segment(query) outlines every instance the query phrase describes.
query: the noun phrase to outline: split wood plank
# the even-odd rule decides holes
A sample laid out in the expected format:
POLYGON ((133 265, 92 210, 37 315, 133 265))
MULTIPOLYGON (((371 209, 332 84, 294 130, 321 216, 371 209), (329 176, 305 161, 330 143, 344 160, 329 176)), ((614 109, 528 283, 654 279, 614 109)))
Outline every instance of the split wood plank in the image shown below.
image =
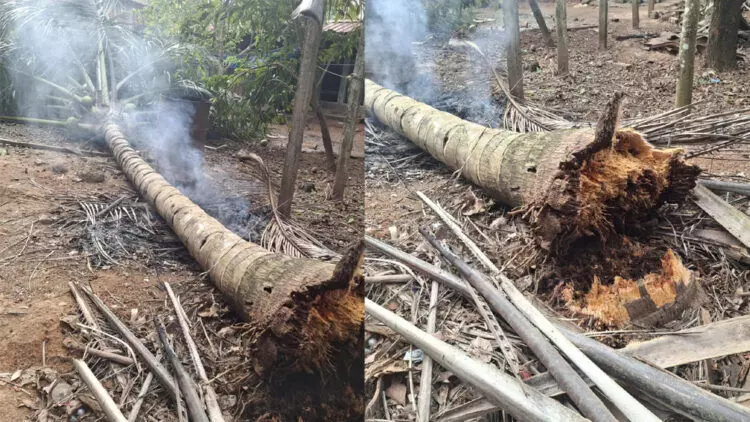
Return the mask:
POLYGON ((750 217, 726 202, 700 183, 692 191, 695 197, 695 203, 704 211, 713 218, 723 227, 747 247, 750 247, 750 217))

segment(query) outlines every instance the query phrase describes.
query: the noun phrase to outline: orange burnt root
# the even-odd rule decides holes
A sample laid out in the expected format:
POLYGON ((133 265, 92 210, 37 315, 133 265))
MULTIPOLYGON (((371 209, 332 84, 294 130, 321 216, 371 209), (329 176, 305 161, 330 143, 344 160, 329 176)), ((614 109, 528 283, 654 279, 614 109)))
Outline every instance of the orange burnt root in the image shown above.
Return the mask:
POLYGON ((647 274, 643 279, 637 281, 616 277, 612 285, 602 285, 598 277, 595 277, 590 290, 578 299, 576 293, 569 284, 561 291, 567 308, 577 314, 591 316, 599 326, 610 328, 620 328, 632 322, 640 325, 651 326, 678 317, 683 310, 697 302, 697 284, 691 271, 684 267, 681 261, 670 249, 662 259, 660 272, 647 274))
POLYGON ((564 255, 572 243, 581 238, 596 236, 604 242, 614 234, 627 232, 631 226, 639 226, 666 201, 681 201, 694 186, 699 169, 679 159, 680 149, 659 150, 647 143, 638 132, 628 129, 621 129, 616 131, 612 141, 595 143, 573 155, 573 159, 560 164, 562 171, 558 177, 564 184, 555 183, 548 194, 541 202, 540 212, 533 223, 538 236, 543 240, 542 245, 553 251, 564 255))

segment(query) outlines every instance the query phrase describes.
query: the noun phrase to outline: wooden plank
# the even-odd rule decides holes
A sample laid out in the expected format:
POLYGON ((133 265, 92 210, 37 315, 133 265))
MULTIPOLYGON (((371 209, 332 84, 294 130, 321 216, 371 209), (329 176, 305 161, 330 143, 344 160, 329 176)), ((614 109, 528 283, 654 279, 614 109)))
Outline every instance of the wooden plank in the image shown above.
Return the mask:
POLYGON ((747 247, 750 247, 750 217, 726 202, 712 192, 705 186, 698 184, 692 191, 695 197, 695 202, 699 207, 713 218, 731 234, 747 247))
POLYGON ((750 316, 742 316, 700 326, 690 329, 664 335, 644 342, 632 343, 620 350, 624 353, 643 360, 662 368, 667 368, 688 363, 734 354, 750 351, 750 316))

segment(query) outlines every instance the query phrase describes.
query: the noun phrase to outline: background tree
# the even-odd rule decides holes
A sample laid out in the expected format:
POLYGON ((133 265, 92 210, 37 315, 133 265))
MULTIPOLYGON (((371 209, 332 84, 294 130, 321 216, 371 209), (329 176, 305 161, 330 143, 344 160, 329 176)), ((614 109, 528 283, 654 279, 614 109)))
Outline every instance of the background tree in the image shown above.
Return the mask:
POLYGON ((742 5, 745 0, 714 0, 712 13, 709 28, 708 45, 706 57, 706 66, 714 69, 718 71, 733 69, 737 67, 737 57, 736 53, 738 40, 738 32, 742 15, 742 5))
POLYGON ((533 14, 547 45, 551 47, 554 46, 554 40, 547 26, 540 8, 536 0, 528 0, 528 2, 533 14))
POLYGON ((632 5, 632 28, 634 29, 638 29, 639 27, 639 10, 640 0, 631 0, 632 5))
POLYGON ((700 0, 686 0, 680 39, 679 58, 679 69, 675 104, 677 108, 691 104, 692 100, 692 91, 696 45, 697 28, 700 12, 700 0))
POLYGON ((556 21, 557 25, 556 29, 557 37, 557 53, 558 75, 566 75, 569 71, 569 59, 568 44, 567 23, 566 0, 556 0, 556 21))
POLYGON ((523 79, 523 73, 520 43, 520 28, 518 12, 518 0, 503 0, 504 23, 505 29, 508 36, 508 43, 506 51, 506 56, 508 79, 510 89, 513 96, 521 100, 524 100, 523 79))
POLYGON ((608 26, 608 0, 600 0, 599 7, 599 23, 598 27, 599 37, 599 50, 606 50, 607 46, 608 26))
POLYGON ((354 70, 350 77, 351 79, 347 101, 347 118, 337 164, 335 179, 333 187, 332 199, 336 201, 342 201, 346 184, 348 173, 348 163, 352 149, 357 126, 362 116, 362 110, 361 103, 363 98, 364 88, 364 31, 360 29, 358 48, 355 63, 354 70))

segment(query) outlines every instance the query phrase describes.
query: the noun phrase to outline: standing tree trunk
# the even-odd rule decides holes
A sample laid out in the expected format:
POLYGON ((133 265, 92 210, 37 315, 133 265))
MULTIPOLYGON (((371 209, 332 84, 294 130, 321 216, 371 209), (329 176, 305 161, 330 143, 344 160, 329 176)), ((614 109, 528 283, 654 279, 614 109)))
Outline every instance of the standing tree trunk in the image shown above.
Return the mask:
POLYGON ((518 11, 518 0, 505 0, 503 3, 504 16, 503 21, 506 33, 508 34, 508 42, 506 52, 508 79, 511 94, 516 98, 520 100, 524 100, 523 75, 522 62, 520 44, 520 29, 518 11))
POLYGON ((737 53, 738 33, 741 17, 742 4, 745 0, 714 0, 714 4, 709 29, 708 45, 706 57, 706 65, 714 70, 721 71, 737 68, 737 53))
POLYGON ((548 46, 554 46, 554 40, 547 26, 542 13, 538 4, 536 0, 528 0, 529 5, 531 9, 537 23, 548 46))
POLYGON ((362 109, 360 105, 364 89, 364 32, 361 30, 355 62, 354 69, 349 86, 347 110, 347 119, 343 137, 339 153, 336 173, 333 188, 332 199, 335 201, 342 201, 348 173, 348 163, 353 145, 357 125, 362 116, 362 109))
POLYGON ((557 53, 558 75, 566 75, 569 70, 569 63, 568 44, 566 4, 565 0, 556 0, 556 16, 557 26, 556 30, 557 34, 557 53))
POLYGON ((632 28, 634 29, 638 29, 639 27, 639 10, 640 0, 631 0, 632 6, 632 28))
POLYGON ((305 16, 305 37, 302 48, 302 55, 293 108, 291 127, 289 132, 287 149, 278 201, 279 212, 286 217, 290 216, 296 181, 308 109, 313 94, 315 73, 319 46, 322 35, 322 27, 321 23, 323 11, 325 6, 325 0, 313 0, 307 3, 309 9, 300 11, 300 16, 305 16))
POLYGON ((647 10, 648 14, 648 18, 652 16, 652 12, 654 12, 655 6, 655 0, 648 0, 648 6, 647 10))
POLYGON ((600 0, 599 19, 599 24, 598 28, 599 36, 599 50, 606 50, 607 46, 608 30, 608 0, 600 0))
POLYGON ((311 103, 311 105, 320 125, 322 140, 329 168, 329 170, 334 171, 336 166, 335 162, 335 158, 332 145, 332 141, 326 118, 320 106, 318 98, 316 93, 313 93, 311 103))
POLYGON ((675 103, 676 107, 682 107, 691 104, 692 100, 692 91, 696 46, 697 28, 700 11, 700 0, 686 0, 685 9, 683 16, 683 24, 680 38, 678 79, 676 91, 676 99, 675 103))
POLYGON ((598 124, 603 130, 589 128, 520 133, 502 129, 492 129, 466 121, 380 86, 368 80, 365 85, 365 108, 382 122, 406 137, 434 157, 482 188, 498 201, 511 207, 524 206, 533 231, 542 247, 563 254, 572 242, 583 237, 599 236, 605 238, 644 219, 666 200, 680 202, 694 186, 699 169, 682 161, 677 150, 655 150, 635 131, 627 129, 615 130, 615 123, 598 124))

